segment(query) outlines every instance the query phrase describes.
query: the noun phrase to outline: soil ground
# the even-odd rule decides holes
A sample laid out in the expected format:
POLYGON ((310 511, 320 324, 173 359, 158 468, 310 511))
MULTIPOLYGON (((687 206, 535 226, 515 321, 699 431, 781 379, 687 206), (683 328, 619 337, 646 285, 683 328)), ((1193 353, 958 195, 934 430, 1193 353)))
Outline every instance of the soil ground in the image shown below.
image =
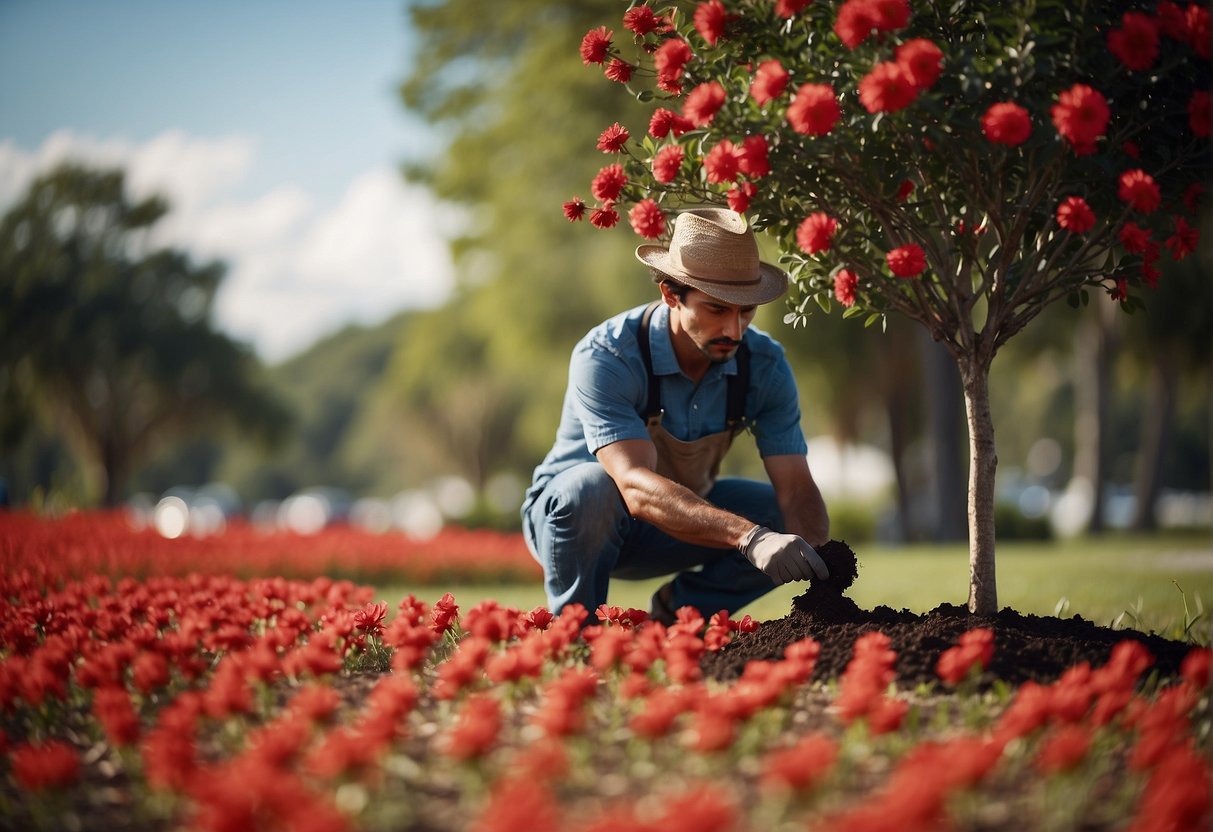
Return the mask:
POLYGON ((1115 644, 1128 638, 1141 642, 1155 659, 1154 669, 1161 677, 1174 677, 1192 644, 1130 630, 1112 630, 1076 616, 1065 618, 1024 615, 1008 607, 991 616, 972 615, 965 607, 945 603, 923 615, 882 606, 864 611, 843 594, 858 575, 859 561, 845 541, 832 541, 818 550, 832 572, 830 580, 813 582, 805 593, 795 598, 789 616, 764 623, 757 632, 739 635, 725 648, 704 658, 705 674, 724 681, 739 676, 748 661, 779 659, 788 644, 810 636, 823 646, 813 678, 823 680, 840 676, 848 663, 852 646, 858 635, 877 630, 888 636, 897 655, 898 687, 912 688, 920 684, 940 685, 935 669, 940 653, 955 645, 960 635, 971 628, 988 628, 996 635, 993 661, 982 675, 979 685, 990 686, 998 679, 1013 687, 1029 680, 1044 683, 1056 680, 1070 666, 1087 661, 1092 668, 1105 664, 1115 644))

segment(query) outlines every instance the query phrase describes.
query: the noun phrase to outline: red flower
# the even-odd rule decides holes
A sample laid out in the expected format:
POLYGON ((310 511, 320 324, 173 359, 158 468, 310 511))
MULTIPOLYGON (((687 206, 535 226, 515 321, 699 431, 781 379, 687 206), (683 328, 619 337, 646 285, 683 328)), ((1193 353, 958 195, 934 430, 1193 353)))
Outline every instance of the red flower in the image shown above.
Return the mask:
POLYGON ((387 611, 387 602, 381 602, 367 605, 356 612, 354 618, 356 627, 363 632, 373 635, 381 634, 387 611))
POLYGON ((882 32, 892 31, 903 28, 907 25, 910 15, 910 9, 908 0, 867 0, 874 11, 876 19, 876 28, 882 32))
POLYGON ((494 746, 501 727, 502 719, 500 705, 495 698, 487 694, 476 694, 468 697, 461 709, 457 723, 446 736, 442 749, 447 756, 457 760, 466 760, 482 756, 494 746))
POLYGON ((590 216, 590 223, 596 227, 602 229, 607 229, 612 227, 618 223, 619 217, 618 213, 612 208, 608 206, 603 206, 594 210, 590 216))
POLYGON ((1183 43, 1187 43, 1187 22, 1184 11, 1180 9, 1178 5, 1170 0, 1160 0, 1155 9, 1155 21, 1161 33, 1175 41, 1183 43))
POLYGON ((58 740, 50 740, 42 745, 23 744, 14 748, 9 756, 12 775, 22 787, 32 791, 37 791, 69 785, 77 780, 79 773, 79 756, 74 748, 65 742, 58 740))
POLYGON ((1184 680, 1193 687, 1199 690, 1203 690, 1209 685, 1211 665, 1213 661, 1213 652, 1210 648, 1193 647, 1185 656, 1181 663, 1180 671, 1184 680))
POLYGON ((812 733, 803 737, 793 746, 772 751, 767 754, 762 763, 761 783, 764 789, 784 790, 806 792, 833 768, 839 749, 838 742, 821 733, 812 733))
POLYGON ((1109 50, 1117 57, 1124 66, 1133 71, 1143 71, 1149 69, 1157 59, 1159 48, 1158 29, 1153 19, 1141 12, 1129 11, 1123 14, 1121 28, 1110 30, 1107 38, 1109 50))
POLYGON ((1127 141, 1122 144, 1122 151, 1128 156, 1136 160, 1140 158, 1140 148, 1135 142, 1127 141))
POLYGON ((709 0, 699 4, 693 16, 693 22, 696 30, 709 45, 715 45, 722 36, 729 16, 720 0, 709 0))
POLYGON ((943 53, 936 44, 926 38, 916 38, 908 41, 897 48, 895 54, 895 60, 900 65, 914 87, 918 90, 923 90, 932 86, 938 78, 942 69, 943 53))
POLYGON ((795 131, 808 135, 824 135, 830 132, 841 117, 841 110, 832 87, 826 84, 806 83, 799 88, 787 110, 786 118, 795 131))
POLYGON ((1028 110, 1012 102, 1004 102, 992 105, 983 116, 981 121, 984 134, 989 141, 1013 147, 1021 144, 1029 138, 1032 130, 1028 110))
POLYGON ((657 15, 649 5, 639 5, 628 10, 623 17, 624 27, 640 36, 657 30, 665 25, 665 21, 663 17, 657 15))
POLYGON ((1109 295, 1112 300, 1117 301, 1123 301, 1127 299, 1127 290, 1128 284, 1126 278, 1117 278, 1115 288, 1110 291, 1109 295))
POLYGON ((663 43, 654 51, 654 66, 658 73, 659 81, 664 80, 668 83, 677 81, 681 76, 686 65, 692 57, 691 47, 683 40, 676 38, 671 38, 663 43))
POLYGON ((912 180, 906 179, 899 186, 895 194, 895 200, 899 202, 905 201, 914 192, 916 185, 912 180))
POLYGON ((554 619, 554 615, 546 607, 538 606, 524 616, 524 622, 525 626, 534 630, 547 630, 554 619))
POLYGON ((567 201, 563 204, 563 211, 565 216, 571 223, 582 219, 585 213, 587 207, 585 202, 579 197, 575 197, 571 200, 567 201))
POLYGON ((1141 228, 1132 222, 1126 222, 1117 235, 1123 248, 1128 252, 1134 254, 1144 254, 1149 248, 1151 243, 1150 232, 1141 228))
POLYGON ((1197 182, 1189 185, 1183 193, 1181 198, 1186 210, 1192 214, 1196 214, 1199 209, 1205 189, 1203 184, 1197 182))
POLYGON ((634 69, 632 65, 618 58, 612 58, 604 70, 604 74, 608 79, 625 85, 631 79, 634 69))
POLYGON ((782 17, 786 18, 790 18, 794 16, 810 4, 813 0, 776 0, 775 12, 782 17))
POLYGON ((745 213, 757 193, 757 188, 752 182, 744 181, 736 184, 730 188, 726 195, 729 208, 739 214, 745 213))
POLYGON ((1072 769, 1085 758, 1090 748, 1091 740, 1090 728, 1072 724, 1061 726, 1053 730, 1043 741, 1034 760, 1035 767, 1043 774, 1048 775, 1072 769))
POLYGON ((708 125, 725 102, 726 94, 723 86, 718 82, 713 81, 697 85, 688 95, 683 105, 683 115, 693 126, 700 127, 708 125))
POLYGON ((740 171, 753 179, 764 177, 770 173, 768 144, 764 136, 756 135, 746 137, 740 150, 739 161, 740 171))
POLYGON ((1210 93, 1204 90, 1196 90, 1189 100, 1188 111, 1190 124, 1193 134, 1199 137, 1209 137, 1211 130, 1211 122, 1213 118, 1211 114, 1210 93))
POLYGON ((897 276, 908 278, 916 276, 926 269, 925 254, 921 247, 912 243, 897 248, 887 253, 886 260, 891 271, 897 276))
POLYGON ((801 249, 810 255, 827 250, 830 246, 830 239, 837 229, 837 220, 822 212, 815 212, 804 219, 799 225, 796 235, 797 242, 801 249))
POLYGON ((94 690, 92 706, 93 714, 102 727, 111 744, 117 747, 126 747, 131 745, 139 738, 140 732, 139 720, 129 695, 125 688, 107 686, 94 690))
POLYGON ((604 26, 592 29, 584 36, 580 46, 580 53, 585 65, 604 63, 610 49, 613 33, 604 26))
POLYGON ((675 136, 680 136, 689 130, 692 126, 689 121, 682 116, 664 108, 659 108, 651 115, 649 130, 650 134, 657 138, 664 138, 672 131, 675 136))
POLYGON ((665 228, 665 216, 655 201, 651 199, 645 199, 634 205, 629 214, 630 223, 634 231, 641 237, 655 239, 661 236, 665 228))
POLYGON ((750 87, 750 94, 757 104, 763 106, 782 95, 789 81, 790 75, 777 59, 770 59, 759 64, 750 87))
MULTIPOLYGON (((431 611, 431 620, 430 627, 434 632, 441 633, 447 630, 457 621, 459 608, 452 593, 446 592, 439 601, 435 603, 431 611)), ((568 211, 566 207, 566 216, 568 216, 568 211)), ((584 203, 581 208, 584 210, 584 203)), ((580 202, 579 198, 575 201, 580 202)))
POLYGON ((870 0, 848 0, 839 9, 834 27, 834 31, 848 48, 855 49, 866 39, 877 26, 877 16, 870 0))
POLYGON ((622 165, 618 164, 613 164, 602 168, 592 181, 591 190, 594 197, 601 202, 610 202, 618 198, 627 181, 622 165))
POLYGON ((1186 13, 1186 25, 1189 45, 1201 58, 1208 59, 1210 55, 1210 16, 1209 9, 1203 4, 1193 2, 1189 4, 1186 13))
POLYGON ((730 140, 724 139, 712 148, 704 159, 703 166, 707 174, 707 181, 714 184, 734 181, 740 170, 739 150, 730 140))
POLYGON ((1111 113, 1103 95, 1087 85, 1076 84, 1069 89, 1059 94, 1058 103, 1051 107, 1052 120, 1057 130, 1071 145, 1078 155, 1093 152, 1095 141, 1104 134, 1111 113))
POLYGON ((1056 213, 1057 222, 1060 227, 1074 234, 1084 234, 1094 226, 1096 218, 1094 213, 1083 198, 1075 196, 1069 196, 1058 205, 1056 213))
POLYGON ((894 112, 908 106, 914 99, 916 91, 908 76, 899 64, 894 62, 880 62, 859 83, 860 100, 870 113, 885 112, 894 112))
POLYGON ((1175 232, 1165 242, 1166 247, 1170 250, 1173 258, 1178 261, 1195 252, 1199 241, 1199 229, 1189 225, 1183 217, 1175 217, 1175 232))
POLYGON ((856 293, 858 278, 854 273, 847 269, 841 269, 834 276, 834 296, 845 307, 852 307, 856 301, 856 293))
POLYGON ((684 151, 681 145, 666 145, 659 150, 653 161, 652 166, 654 178, 660 183, 668 183, 674 180, 677 176, 684 159, 684 151))
POLYGON ((1160 190, 1153 178, 1142 169, 1134 169, 1121 175, 1119 182, 1118 196, 1134 210, 1143 213, 1151 213, 1159 207, 1161 200, 1160 190))
POLYGON ((937 661, 936 670, 941 679, 950 685, 957 685, 970 675, 974 668, 983 669, 989 664, 993 654, 993 632, 984 628, 976 628, 963 633, 956 646, 949 648, 942 653, 937 661))
POLYGON ((622 151, 631 136, 625 128, 617 122, 600 134, 597 143, 597 149, 605 153, 617 153, 622 151))

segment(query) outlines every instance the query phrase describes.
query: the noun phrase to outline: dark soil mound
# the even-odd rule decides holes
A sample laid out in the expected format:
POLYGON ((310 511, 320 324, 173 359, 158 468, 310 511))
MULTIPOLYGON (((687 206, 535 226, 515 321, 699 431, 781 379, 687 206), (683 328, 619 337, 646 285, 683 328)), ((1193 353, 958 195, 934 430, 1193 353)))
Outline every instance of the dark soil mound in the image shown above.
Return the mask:
POLYGON ((709 677, 725 680, 738 677, 748 661, 780 659, 787 644, 810 636, 822 645, 814 676, 820 680, 840 676, 850 660, 852 645, 858 636, 875 630, 886 634, 898 656, 896 667, 900 687, 913 687, 921 683, 939 684, 935 665, 941 653, 955 644, 962 633, 973 628, 988 628, 996 635, 993 660, 979 682, 986 687, 998 679, 1015 686, 1029 680, 1044 683, 1056 680, 1069 667, 1086 661, 1094 668, 1107 662, 1114 645, 1129 638, 1141 642, 1155 659, 1154 669, 1166 678, 1178 674, 1181 662, 1193 645, 1135 631, 1105 628, 1077 616, 1065 619, 1021 614, 1007 607, 993 616, 974 616, 964 607, 946 603, 923 615, 882 606, 864 611, 841 593, 857 577, 858 563, 852 550, 843 541, 833 541, 817 549, 832 572, 830 580, 812 582, 806 592, 794 599, 791 613, 783 619, 765 622, 755 633, 740 634, 724 650, 706 656, 702 666, 709 677))

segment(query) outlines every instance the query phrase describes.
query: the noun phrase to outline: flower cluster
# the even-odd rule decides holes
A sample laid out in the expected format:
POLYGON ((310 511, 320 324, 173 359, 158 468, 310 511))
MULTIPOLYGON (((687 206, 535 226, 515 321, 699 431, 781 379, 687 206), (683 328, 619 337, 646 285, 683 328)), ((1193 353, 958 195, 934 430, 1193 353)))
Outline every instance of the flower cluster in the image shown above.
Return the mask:
MULTIPOLYGON (((1193 205, 1179 193, 1207 173, 1210 116, 1208 8, 1166 0, 1110 18, 1104 9, 1008 29, 996 38, 966 32, 945 8, 912 8, 908 0, 845 0, 836 4, 797 2, 743 4, 728 0, 704 0, 684 15, 677 9, 632 4, 623 17, 624 39, 605 26, 588 31, 580 47, 583 60, 622 84, 650 80, 659 100, 643 136, 614 123, 599 139, 598 149, 624 157, 602 168, 591 183, 594 207, 577 197, 564 204, 565 217, 606 229, 618 224, 624 205, 633 230, 644 239, 660 239, 669 229, 668 195, 680 201, 723 202, 778 234, 804 290, 852 307, 907 309, 898 299, 946 303, 958 260, 980 269, 979 244, 961 230, 995 228, 999 247, 1041 252, 1042 262, 1094 262, 1096 253, 1117 246, 1132 256, 1113 273, 1057 266, 1056 276, 1080 286, 1098 284, 1123 299, 1130 279, 1156 286, 1163 247, 1178 261, 1194 251, 1199 239, 1193 205), (1015 41, 1040 25, 1103 31, 1064 61, 1065 70, 1034 71, 1036 43, 1015 41), (940 288, 928 294, 888 277, 929 279, 940 288), (1061 190, 1061 200, 1045 206, 1035 196, 1061 190), (1148 161, 1134 142, 1150 137, 1148 161), (954 241, 941 246, 940 234, 955 229, 954 241), (1041 177, 1052 177, 1054 187, 1030 185, 1041 177), (879 251, 881 239, 896 241, 879 251)), ((955 277, 958 293, 972 281, 955 277)))

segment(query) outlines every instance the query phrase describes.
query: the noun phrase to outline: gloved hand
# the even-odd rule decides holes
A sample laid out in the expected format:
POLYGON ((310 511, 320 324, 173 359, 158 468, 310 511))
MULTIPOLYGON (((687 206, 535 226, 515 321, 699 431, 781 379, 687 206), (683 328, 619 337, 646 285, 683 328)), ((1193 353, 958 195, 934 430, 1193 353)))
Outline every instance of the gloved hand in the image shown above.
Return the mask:
POLYGON ((822 559, 804 539, 796 535, 777 533, 766 527, 755 526, 742 541, 740 549, 749 561, 774 580, 777 585, 792 581, 807 580, 813 577, 825 580, 829 575, 828 569, 822 559))

